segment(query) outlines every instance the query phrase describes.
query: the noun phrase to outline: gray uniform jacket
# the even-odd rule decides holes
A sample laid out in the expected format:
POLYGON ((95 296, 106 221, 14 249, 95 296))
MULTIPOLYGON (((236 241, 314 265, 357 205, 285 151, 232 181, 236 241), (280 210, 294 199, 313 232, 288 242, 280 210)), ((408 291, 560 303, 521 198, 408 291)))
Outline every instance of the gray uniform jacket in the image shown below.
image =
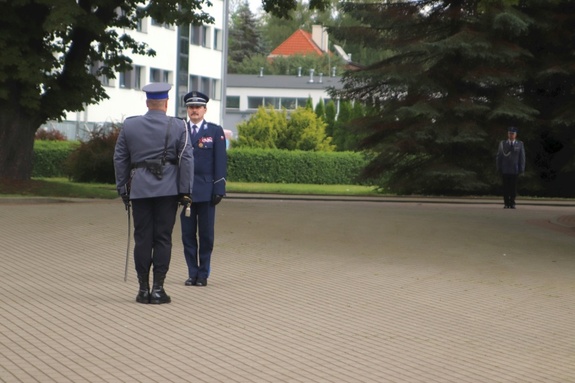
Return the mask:
POLYGON ((496 160, 497 171, 502 174, 513 174, 517 175, 523 173, 525 170, 525 152, 523 142, 516 140, 513 145, 507 140, 502 140, 499 145, 496 160))
POLYGON ((192 193, 194 168, 193 151, 186 128, 185 122, 180 119, 167 116, 164 112, 156 110, 149 110, 145 115, 127 118, 117 140, 114 155, 114 163, 117 189, 120 195, 125 194, 129 189, 130 199, 148 198, 192 193), (163 167, 163 175, 160 180, 145 167, 134 167, 145 160, 162 158, 167 130, 170 119, 173 119, 169 134, 167 148, 167 162, 163 167))

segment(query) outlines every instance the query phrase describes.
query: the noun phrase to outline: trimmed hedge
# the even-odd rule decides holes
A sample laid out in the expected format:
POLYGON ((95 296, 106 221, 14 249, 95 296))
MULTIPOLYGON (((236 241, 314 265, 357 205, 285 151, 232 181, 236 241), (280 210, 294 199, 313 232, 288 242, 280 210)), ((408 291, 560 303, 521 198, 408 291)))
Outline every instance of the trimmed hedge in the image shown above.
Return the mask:
POLYGON ((228 153, 228 180, 232 182, 294 183, 309 184, 359 184, 357 177, 367 162, 362 154, 353 152, 327 152, 293 151, 270 149, 230 149, 228 153))
MULTIPOLYGON (((232 182, 290 183, 311 184, 366 184, 357 180, 358 176, 367 163, 367 159, 361 153, 351 152, 328 152, 294 151, 271 149, 229 149, 228 154, 228 180, 232 182)), ((87 167, 86 171, 95 172, 93 168, 95 161, 103 168, 109 168, 106 174, 114 174, 113 163, 113 155, 103 148, 98 149, 106 156, 97 162, 92 155, 91 161, 82 161, 78 156, 80 143, 73 141, 42 141, 36 140, 34 150, 34 160, 33 177, 61 177, 70 176, 70 169, 66 169, 66 162, 71 167, 87 167)), ((106 147, 111 146, 110 141, 106 147)), ((108 180, 104 182, 114 182, 108 180)))
POLYGON ((66 168, 66 162, 70 154, 80 145, 80 141, 73 141, 35 140, 34 144, 33 165, 32 177, 64 177, 67 175, 66 168))

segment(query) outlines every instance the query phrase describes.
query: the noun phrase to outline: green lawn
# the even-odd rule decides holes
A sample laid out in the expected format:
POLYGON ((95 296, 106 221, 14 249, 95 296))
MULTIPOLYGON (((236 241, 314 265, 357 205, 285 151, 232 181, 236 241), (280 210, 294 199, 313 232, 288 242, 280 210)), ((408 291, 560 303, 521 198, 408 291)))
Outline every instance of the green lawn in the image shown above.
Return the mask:
MULTIPOLYGON (((0 182, 0 197, 15 197, 28 196, 74 198, 93 198, 112 199, 117 197, 115 186, 111 184, 81 183, 72 182, 65 178, 35 178, 29 181, 9 182, 4 181, 0 182)), ((263 194, 267 193, 282 194, 321 195, 344 195, 348 196, 357 195, 382 195, 375 191, 374 187, 353 185, 323 185, 289 184, 244 183, 234 182, 227 182, 227 193, 246 193, 263 194)))

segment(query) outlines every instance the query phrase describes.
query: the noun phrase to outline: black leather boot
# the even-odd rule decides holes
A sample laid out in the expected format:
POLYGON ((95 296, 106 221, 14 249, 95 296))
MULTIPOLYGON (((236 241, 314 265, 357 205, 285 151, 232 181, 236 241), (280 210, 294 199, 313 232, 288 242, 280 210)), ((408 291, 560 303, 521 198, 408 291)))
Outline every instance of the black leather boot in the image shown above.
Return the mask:
POLYGON ((171 299, 166 293, 163 287, 164 282, 165 278, 165 274, 154 273, 154 278, 152 290, 150 296, 150 304, 157 304, 170 303, 171 299))
POLYGON ((145 304, 150 303, 149 277, 149 275, 138 275, 139 289, 138 294, 135 300, 139 303, 143 303, 145 304))

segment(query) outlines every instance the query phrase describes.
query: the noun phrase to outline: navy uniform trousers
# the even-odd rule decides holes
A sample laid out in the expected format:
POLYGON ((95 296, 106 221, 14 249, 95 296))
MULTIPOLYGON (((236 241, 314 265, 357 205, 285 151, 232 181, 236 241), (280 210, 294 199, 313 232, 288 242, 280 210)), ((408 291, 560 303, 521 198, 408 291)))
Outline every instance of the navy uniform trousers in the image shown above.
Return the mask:
POLYGON ((185 217, 182 211, 181 224, 182 232, 188 234, 182 236, 184 248, 184 254, 188 268, 188 274, 191 279, 206 279, 209 277, 211 256, 214 245, 214 232, 216 207, 209 201, 205 202, 191 203, 191 213, 190 217, 185 217))
POLYGON ((517 184, 518 174, 502 174, 503 195, 504 201, 505 206, 515 206, 515 202, 517 191, 517 184))

